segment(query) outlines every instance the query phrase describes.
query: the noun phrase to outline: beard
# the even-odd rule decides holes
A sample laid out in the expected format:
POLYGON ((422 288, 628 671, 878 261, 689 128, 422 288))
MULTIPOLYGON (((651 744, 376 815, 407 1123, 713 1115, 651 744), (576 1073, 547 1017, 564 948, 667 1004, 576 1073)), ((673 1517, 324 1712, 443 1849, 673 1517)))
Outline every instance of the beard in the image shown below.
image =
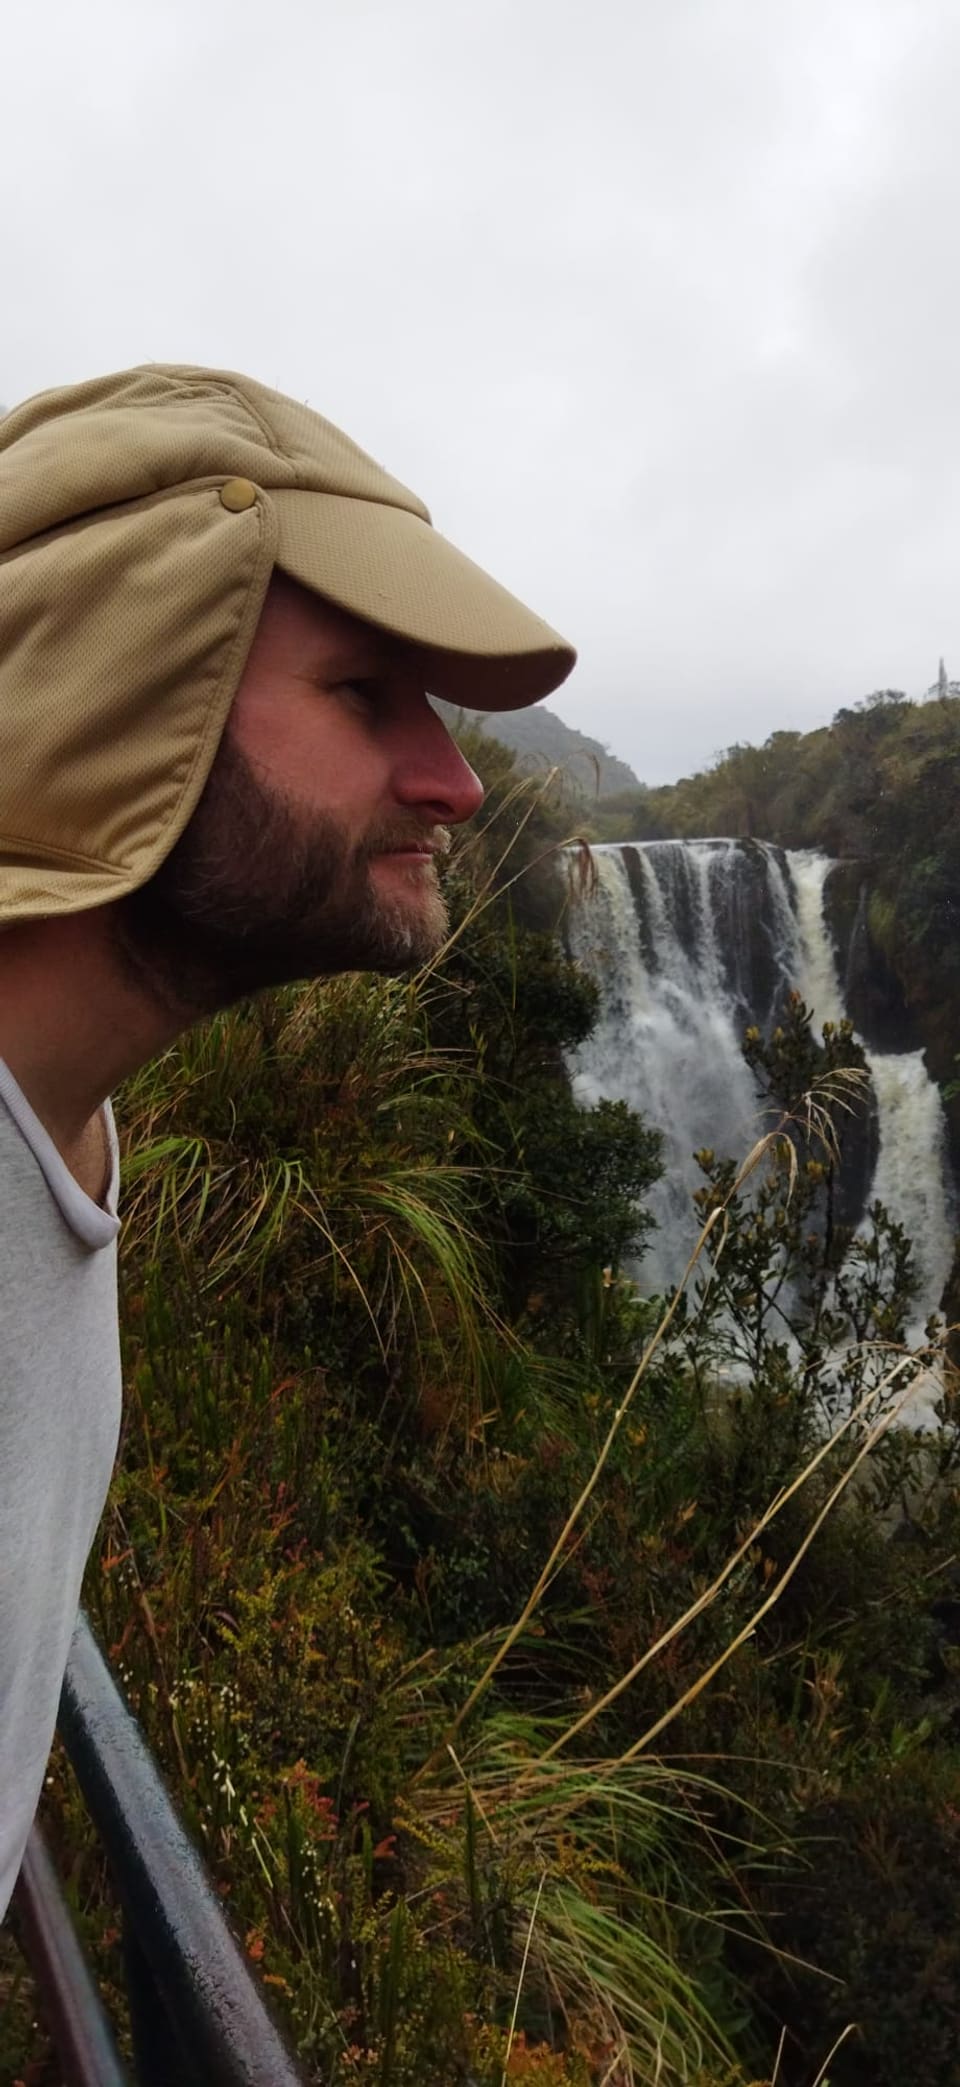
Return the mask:
POLYGON ((197 807, 179 840, 151 879, 110 908, 113 945, 126 976, 158 1002, 197 1019, 266 988, 350 970, 396 973, 416 969, 437 952, 447 934, 448 920, 433 861, 397 866, 396 890, 388 897, 374 887, 370 867, 378 855, 421 844, 427 835, 441 851, 450 844, 447 833, 399 813, 352 844, 339 821, 269 790, 233 741, 224 736, 197 807))

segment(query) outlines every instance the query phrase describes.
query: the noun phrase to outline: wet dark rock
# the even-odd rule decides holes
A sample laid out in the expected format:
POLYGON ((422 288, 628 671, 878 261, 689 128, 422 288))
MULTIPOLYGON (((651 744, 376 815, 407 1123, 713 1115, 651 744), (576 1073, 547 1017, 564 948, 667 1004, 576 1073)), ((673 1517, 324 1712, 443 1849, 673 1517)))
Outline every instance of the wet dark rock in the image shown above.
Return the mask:
POLYGON ((869 1049, 880 1052, 908 1052, 922 1047, 924 1042, 914 1009, 910 1009, 905 988, 870 930, 870 900, 876 887, 873 872, 861 860, 838 861, 825 885, 825 915, 837 952, 847 1012, 869 1049))

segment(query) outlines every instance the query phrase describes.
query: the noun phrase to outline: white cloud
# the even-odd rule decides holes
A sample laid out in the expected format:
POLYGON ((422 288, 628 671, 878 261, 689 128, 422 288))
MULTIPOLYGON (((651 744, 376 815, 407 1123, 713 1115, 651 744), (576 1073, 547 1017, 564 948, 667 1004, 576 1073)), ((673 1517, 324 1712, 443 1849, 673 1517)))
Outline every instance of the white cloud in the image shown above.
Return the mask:
POLYGON ((623 0, 352 1, 351 5, 90 2, 82 11, 51 0, 6 24, 5 192, 19 199, 6 216, 0 393, 9 403, 41 386, 156 357, 241 367, 316 404, 427 496, 440 526, 579 642, 582 664, 555 706, 654 778, 688 769, 725 743, 819 720, 876 684, 924 687, 941 652, 960 668, 960 605, 955 584, 954 338, 959 314, 951 252, 960 191, 952 102, 960 26, 946 0, 623 0))

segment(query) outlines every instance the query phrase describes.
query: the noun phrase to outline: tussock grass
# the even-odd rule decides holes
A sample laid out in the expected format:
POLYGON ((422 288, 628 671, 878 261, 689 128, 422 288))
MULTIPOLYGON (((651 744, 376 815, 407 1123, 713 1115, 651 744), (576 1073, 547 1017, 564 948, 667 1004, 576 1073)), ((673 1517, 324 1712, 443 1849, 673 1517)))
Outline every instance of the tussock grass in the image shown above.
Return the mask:
MULTIPOLYGON (((723 1428, 719 1397, 694 1383, 690 1331, 739 1247, 739 1207, 775 1169, 796 1197, 806 1151, 836 1164, 846 1116, 862 1099, 862 1074, 839 1066, 775 1119, 713 1200, 678 1292, 646 1305, 619 1282, 615 1251, 557 1262, 511 1231, 511 1189, 521 1179, 529 1093, 562 1077, 523 1006, 531 949, 511 907, 524 877, 576 838, 544 823, 544 791, 505 775, 497 819, 460 853, 461 905, 446 951, 415 981, 340 979, 232 1010, 188 1037, 129 1084, 118 1109, 125 1155, 127 1443, 88 1600, 247 1943, 303 2053, 330 2087, 493 2087, 524 2080, 546 2087, 745 2087, 758 2068, 787 2087, 812 2087, 777 2016, 756 2014, 751 1983, 770 1963, 800 1978, 809 1959, 763 1918, 769 1888, 793 1853, 806 1792, 841 1776, 846 1718, 855 1759, 923 1746, 888 1677, 874 1698, 843 1666, 853 1630, 844 1611, 823 1625, 799 1597, 820 1549, 868 1497, 917 1358, 876 1346, 875 1382, 826 1435, 779 1455, 775 1484, 752 1475, 740 1499, 736 1462, 755 1393, 766 1442, 795 1388, 781 1359, 723 1428)), ((86 1901, 111 1930, 68 1785, 52 1793, 86 1901)), ((535 1184, 542 1208, 570 1199, 602 1236, 593 1183, 535 1184)))
MULTIPOLYGON (((680 1307, 690 1279, 709 1245, 716 1260, 723 1251, 727 1236, 725 1218, 728 1208, 768 1156, 788 1152, 791 1191, 796 1183, 797 1159, 789 1130, 797 1125, 818 1135, 821 1124, 830 1120, 830 1106, 838 1086, 844 1103, 843 1088, 854 1084, 849 1077, 838 1083, 832 1074, 802 1097, 796 1111, 783 1115, 775 1127, 758 1139, 736 1173, 726 1194, 709 1210, 682 1277, 646 1345, 614 1414, 604 1441, 587 1480, 545 1562, 518 1619, 445 1734, 443 1744, 450 1745, 484 1693, 516 1640, 526 1629, 561 1564, 599 1482, 624 1422, 680 1307)), ((707 1607, 790 1494, 779 1495, 697 1605, 674 1626, 669 1635, 644 1655, 629 1677, 622 1678, 604 1701, 604 1708, 701 1609, 707 1607)), ((902 1364, 895 1363, 875 1395, 869 1393, 854 1414, 825 1443, 789 1491, 794 1492, 816 1470, 836 1441, 860 1420, 902 1369, 902 1364)), ((861 1462, 890 1421, 879 1424, 857 1455, 861 1462)), ((433 1756, 423 1767, 428 1774, 433 1764, 433 1756)), ((773 1594, 770 1605, 779 1597, 779 1587, 773 1594)))

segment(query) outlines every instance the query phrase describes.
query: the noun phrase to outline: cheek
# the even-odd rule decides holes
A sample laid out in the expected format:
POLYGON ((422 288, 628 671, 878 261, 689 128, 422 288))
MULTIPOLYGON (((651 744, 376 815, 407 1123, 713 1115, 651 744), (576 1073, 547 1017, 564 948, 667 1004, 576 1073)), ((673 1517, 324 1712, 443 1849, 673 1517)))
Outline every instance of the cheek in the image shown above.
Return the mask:
POLYGON ((238 708, 230 727, 231 740, 266 783, 307 808, 347 820, 359 820, 383 807, 391 768, 385 753, 359 721, 309 697, 293 703, 254 699, 238 708))
POLYGON ((298 711, 265 695, 251 694, 245 699, 239 698, 230 718, 230 736, 233 744, 248 761, 266 775, 281 771, 303 757, 305 721, 298 711))

